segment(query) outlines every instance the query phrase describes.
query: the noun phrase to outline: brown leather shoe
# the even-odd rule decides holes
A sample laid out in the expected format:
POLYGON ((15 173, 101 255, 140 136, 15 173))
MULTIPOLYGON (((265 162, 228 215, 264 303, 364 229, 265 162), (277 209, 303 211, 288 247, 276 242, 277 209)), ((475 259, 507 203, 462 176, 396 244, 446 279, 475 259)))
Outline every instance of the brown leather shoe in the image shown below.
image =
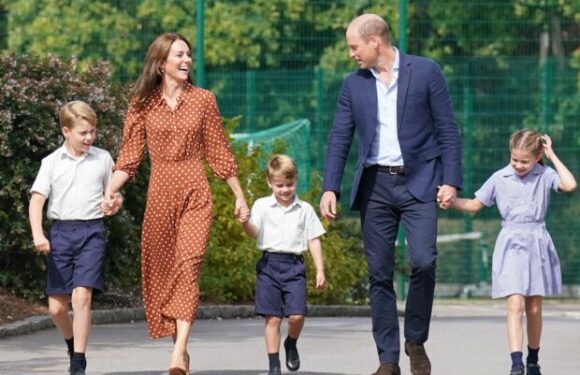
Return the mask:
POLYGON ((372 375, 400 375, 400 369, 397 363, 381 363, 379 367, 375 373, 371 374, 372 375))
POLYGON ((405 341, 405 353, 409 356, 410 360, 410 369, 412 375, 431 375, 431 364, 423 345, 415 344, 409 341, 405 341))

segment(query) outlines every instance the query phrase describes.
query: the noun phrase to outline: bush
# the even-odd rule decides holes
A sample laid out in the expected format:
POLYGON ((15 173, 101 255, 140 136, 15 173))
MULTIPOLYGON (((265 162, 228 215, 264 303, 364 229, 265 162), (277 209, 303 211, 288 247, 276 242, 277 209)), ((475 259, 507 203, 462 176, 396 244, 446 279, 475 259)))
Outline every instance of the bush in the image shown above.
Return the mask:
MULTIPOLYGON (((109 71, 105 63, 80 69, 75 59, 61 60, 55 57, 5 56, 0 58, 0 261, 0 285, 16 289, 21 295, 36 296, 41 295, 45 282, 44 256, 37 254, 34 250, 28 222, 28 209, 29 191, 38 171, 42 158, 61 146, 64 140, 61 134, 58 118, 59 109, 65 103, 72 100, 83 100, 93 107, 98 117, 96 146, 113 151, 119 142, 120 130, 126 107, 125 96, 122 88, 111 84, 109 71)), ((126 209, 118 216, 107 219, 110 236, 106 268, 113 284, 124 285, 134 284, 138 273, 134 258, 138 251, 139 231, 130 210, 126 209)))

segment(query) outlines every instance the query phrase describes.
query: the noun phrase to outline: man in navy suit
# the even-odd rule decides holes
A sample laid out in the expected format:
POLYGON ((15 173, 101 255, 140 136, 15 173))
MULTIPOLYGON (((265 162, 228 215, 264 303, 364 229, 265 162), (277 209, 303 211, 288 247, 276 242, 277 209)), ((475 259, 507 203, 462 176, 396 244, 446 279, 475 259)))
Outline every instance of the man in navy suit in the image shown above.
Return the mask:
POLYGON ((377 347, 380 365, 374 375, 399 375, 399 328, 395 293, 393 285, 395 243, 399 222, 402 222, 407 241, 411 272, 405 314, 405 351, 409 356, 412 375, 426 375, 431 373, 431 365, 423 345, 428 337, 435 283, 437 219, 437 204, 446 209, 456 199, 456 190, 462 187, 460 137, 445 79, 438 65, 433 61, 425 58, 403 54, 391 45, 388 24, 380 17, 371 13, 356 17, 349 25, 346 34, 350 55, 361 68, 345 78, 339 97, 333 127, 329 136, 320 209, 323 216, 330 219, 336 219, 336 202, 339 196, 342 176, 355 130, 359 138, 359 155, 352 187, 351 208, 360 211, 363 240, 370 278, 370 293, 373 336, 377 347))

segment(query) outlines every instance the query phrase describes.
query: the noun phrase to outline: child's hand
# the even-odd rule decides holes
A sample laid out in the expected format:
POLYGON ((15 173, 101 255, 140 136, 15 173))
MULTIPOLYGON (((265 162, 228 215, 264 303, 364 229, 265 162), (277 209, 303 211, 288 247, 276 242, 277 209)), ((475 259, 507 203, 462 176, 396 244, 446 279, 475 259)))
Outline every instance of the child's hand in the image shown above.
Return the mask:
POLYGON ((108 194, 105 198, 101 203, 101 210, 105 216, 110 216, 116 214, 119 210, 122 205, 123 201, 122 195, 119 192, 115 193, 108 194))
POLYGON ((33 239, 33 243, 36 250, 37 251, 46 255, 46 254, 50 253, 50 243, 43 233, 42 235, 37 238, 36 237, 33 239))
POLYGON ((447 209, 452 206, 456 199, 457 190, 455 187, 448 185, 439 185, 438 188, 437 198, 437 202, 442 209, 447 209))
POLYGON ((326 282, 325 275, 323 271, 319 271, 316 275, 316 288, 322 290, 326 288, 326 282))
POLYGON ((244 198, 238 198, 240 199, 236 199, 235 206, 235 215, 241 223, 247 222, 249 220, 250 212, 250 211, 244 198))
POLYGON ((552 148, 552 142, 550 137, 547 134, 540 137, 544 141, 543 144, 544 153, 549 160, 551 160, 553 155, 554 155, 554 152, 552 148))
POLYGON ((245 208, 247 209, 243 209, 240 211, 240 215, 238 216, 238 220, 242 223, 244 223, 248 221, 250 217, 250 213, 249 209, 245 208))

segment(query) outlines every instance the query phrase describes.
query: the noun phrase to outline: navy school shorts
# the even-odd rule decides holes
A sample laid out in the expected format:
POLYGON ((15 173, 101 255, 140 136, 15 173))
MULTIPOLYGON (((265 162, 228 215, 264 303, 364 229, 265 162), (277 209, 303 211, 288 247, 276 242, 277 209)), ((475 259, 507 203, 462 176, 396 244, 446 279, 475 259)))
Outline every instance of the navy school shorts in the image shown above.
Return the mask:
POLYGON ((256 284, 255 305, 255 310, 256 314, 264 316, 275 316, 282 317, 292 315, 306 315, 306 275, 303 256, 286 253, 282 253, 264 252, 263 256, 258 262, 256 266, 257 280, 256 284))
POLYGON ((107 238, 107 231, 102 219, 93 220, 55 220, 51 225, 49 238, 51 250, 47 257, 47 280, 46 295, 55 295, 71 294, 74 288, 79 287, 93 288, 97 293, 103 290, 103 278, 102 274, 107 238))

